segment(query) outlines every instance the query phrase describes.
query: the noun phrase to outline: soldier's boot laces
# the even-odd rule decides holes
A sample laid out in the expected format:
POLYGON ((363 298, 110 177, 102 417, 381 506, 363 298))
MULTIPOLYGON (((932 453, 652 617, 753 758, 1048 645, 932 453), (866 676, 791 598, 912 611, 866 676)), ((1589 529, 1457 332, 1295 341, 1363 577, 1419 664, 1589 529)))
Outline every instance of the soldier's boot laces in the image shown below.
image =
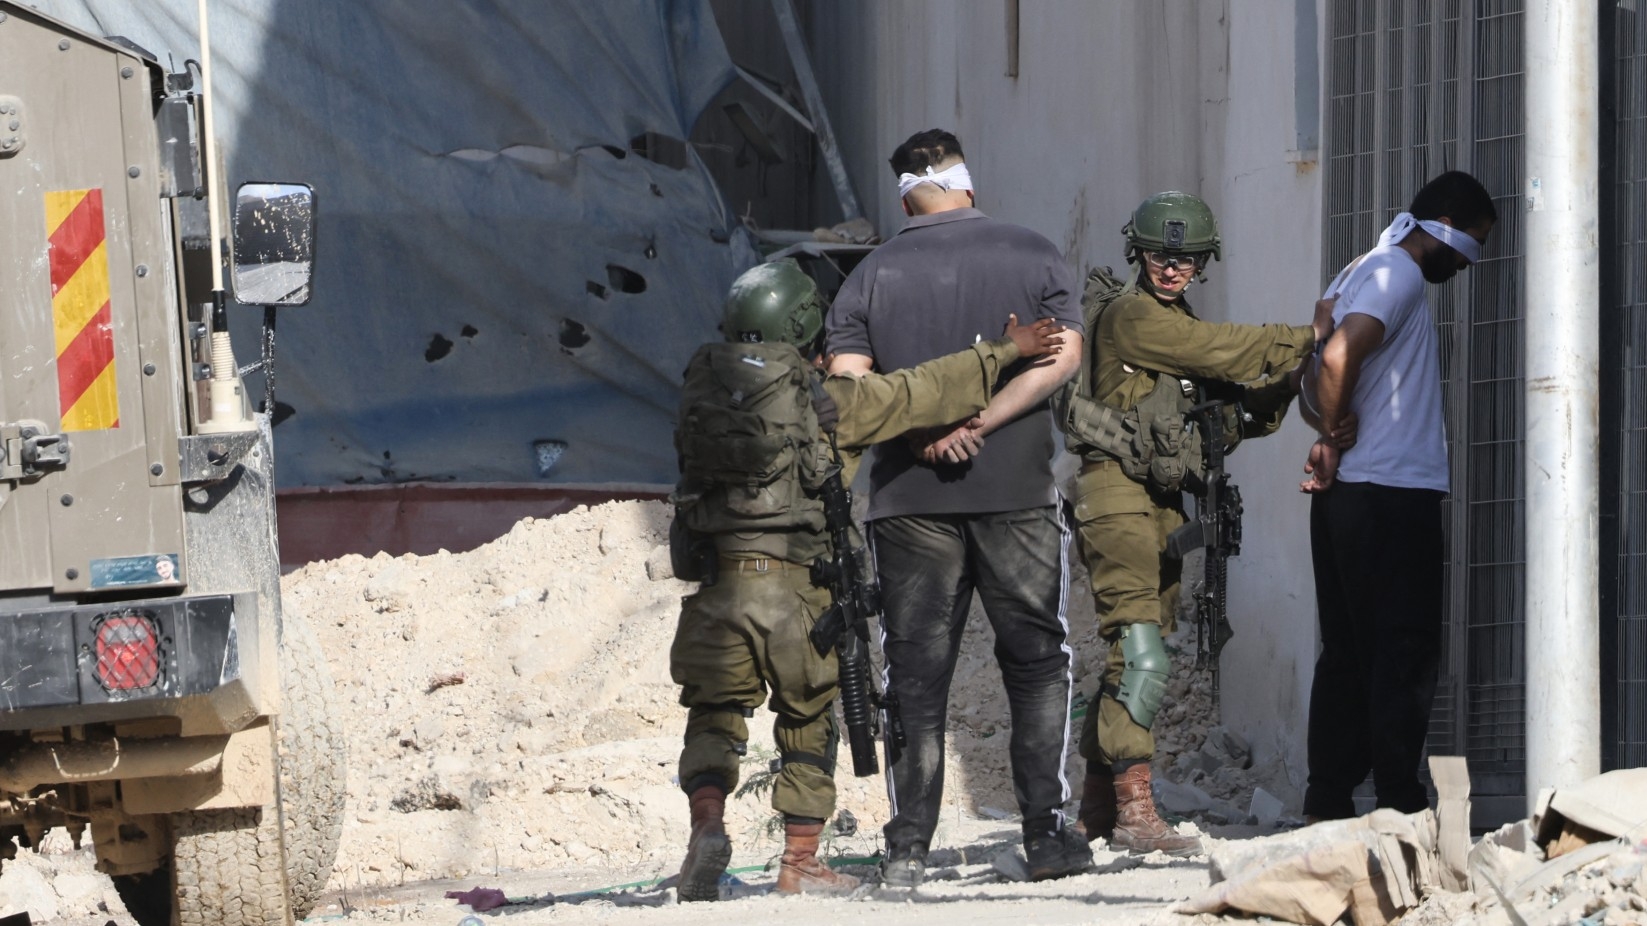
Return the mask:
POLYGON ((689 794, 691 829, 687 853, 682 865, 677 890, 678 899, 682 902, 719 900, 719 882, 731 859, 732 848, 724 826, 725 793, 718 787, 706 784, 689 794))
POLYGON ((1111 842, 1114 848, 1125 848, 1138 855, 1158 851, 1174 856, 1185 857, 1201 854, 1203 850, 1199 837, 1181 835, 1161 820, 1156 809, 1151 788, 1151 768, 1149 762, 1140 762, 1115 776, 1115 791, 1117 803, 1117 817, 1111 842))
POLYGON ((1112 840, 1117 818, 1117 796, 1114 773, 1108 765, 1101 763, 1088 763, 1076 827, 1089 842, 1097 839, 1112 840))
POLYGON ((783 893, 806 893, 828 895, 846 894, 857 888, 860 882, 857 878, 836 872, 829 868, 817 855, 823 824, 807 824, 787 823, 785 827, 785 844, 776 889, 783 893))

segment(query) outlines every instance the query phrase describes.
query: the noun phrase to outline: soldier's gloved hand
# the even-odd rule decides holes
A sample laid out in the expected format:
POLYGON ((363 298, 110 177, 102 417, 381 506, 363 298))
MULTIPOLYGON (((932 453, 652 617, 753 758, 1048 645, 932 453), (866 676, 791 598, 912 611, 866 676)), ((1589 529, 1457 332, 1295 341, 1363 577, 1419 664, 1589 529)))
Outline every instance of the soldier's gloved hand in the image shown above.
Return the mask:
POLYGON ((1018 315, 1010 314, 1003 334, 1012 340, 1018 348, 1021 357, 1027 358, 1059 353, 1063 347, 1059 336, 1067 329, 1053 318, 1041 318, 1028 325, 1018 325, 1018 315))
POLYGON ((1310 495, 1330 489, 1335 481, 1341 457, 1340 451, 1323 438, 1312 445, 1303 470, 1311 477, 1300 483, 1300 491, 1310 495))
POLYGON ((984 438, 977 430, 983 426, 982 418, 974 417, 935 437, 919 452, 921 459, 929 465, 944 463, 956 464, 964 462, 978 455, 984 445, 984 438))

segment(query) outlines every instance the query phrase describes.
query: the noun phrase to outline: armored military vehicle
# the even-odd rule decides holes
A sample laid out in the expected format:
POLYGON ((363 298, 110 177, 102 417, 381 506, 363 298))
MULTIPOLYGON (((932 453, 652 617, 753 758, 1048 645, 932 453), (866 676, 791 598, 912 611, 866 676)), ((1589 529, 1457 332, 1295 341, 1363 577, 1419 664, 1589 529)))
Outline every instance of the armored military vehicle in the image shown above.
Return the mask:
POLYGON ((261 366, 272 385, 273 307, 306 303, 313 258, 313 193, 300 184, 246 184, 235 193, 232 262, 221 259, 227 200, 212 154, 210 108, 196 61, 173 73, 129 40, 88 35, 10 0, 0 0, 0 680, 0 866, 60 827, 78 846, 89 831, 98 861, 142 926, 290 923, 311 908, 329 876, 340 832, 344 791, 344 740, 331 715, 332 683, 314 636, 298 614, 281 608, 268 388, 257 411, 241 376, 261 366), (234 280, 236 301, 265 307, 261 360, 239 369, 229 335, 225 275, 234 280))

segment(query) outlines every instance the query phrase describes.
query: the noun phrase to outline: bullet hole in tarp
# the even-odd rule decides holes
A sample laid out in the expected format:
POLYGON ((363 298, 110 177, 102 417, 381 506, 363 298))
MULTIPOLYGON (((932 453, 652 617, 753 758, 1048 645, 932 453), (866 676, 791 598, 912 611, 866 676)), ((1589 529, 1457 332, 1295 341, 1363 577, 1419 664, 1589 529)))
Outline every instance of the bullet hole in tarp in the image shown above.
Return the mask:
POLYGON ((609 298, 609 292, 606 286, 592 280, 586 282, 586 289, 587 293, 603 300, 609 298))
POLYGON ((539 440, 533 442, 532 447, 534 455, 537 475, 541 477, 547 476, 551 470, 562 457, 569 446, 566 442, 558 440, 539 440))
POLYGON ((642 275, 634 271, 616 264, 608 264, 606 268, 611 288, 627 294, 636 294, 643 293, 646 289, 646 280, 642 275))
POLYGON ((473 339, 478 333, 478 329, 471 325, 465 324, 460 332, 461 336, 467 339, 473 339))
POLYGON ((664 196, 664 194, 660 186, 654 183, 650 185, 650 189, 653 195, 660 198, 664 196))
POLYGON ((295 408, 288 404, 277 400, 274 404, 274 411, 271 417, 271 427, 276 427, 288 419, 295 415, 295 408))
POLYGON ((731 233, 729 229, 721 228, 710 228, 709 235, 712 241, 722 244, 730 243, 731 238, 731 233))
POLYGON ((426 362, 433 363, 445 358, 452 350, 454 343, 437 332, 431 340, 424 354, 426 362))
POLYGON ((581 323, 571 319, 565 319, 561 321, 558 339, 564 352, 569 353, 576 349, 586 346, 591 340, 586 327, 581 323))
POLYGON ((654 241, 649 241, 643 253, 647 259, 656 259, 657 255, 657 249, 654 241))

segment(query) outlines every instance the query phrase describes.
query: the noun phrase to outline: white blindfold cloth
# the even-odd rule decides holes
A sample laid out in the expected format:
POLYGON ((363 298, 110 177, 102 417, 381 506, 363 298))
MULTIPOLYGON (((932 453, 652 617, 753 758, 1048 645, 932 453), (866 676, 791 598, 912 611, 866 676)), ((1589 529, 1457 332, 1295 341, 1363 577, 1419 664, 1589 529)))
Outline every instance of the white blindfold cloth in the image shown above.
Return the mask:
POLYGON ((965 163, 957 163, 942 171, 935 171, 930 165, 925 169, 925 174, 903 173, 898 176, 900 198, 906 196, 917 186, 924 183, 931 183, 946 191, 957 190, 973 191, 974 187, 965 163))
POLYGON ((1480 260, 1481 243, 1462 230, 1435 220, 1417 220, 1409 212, 1399 213, 1381 235, 1379 241, 1380 246, 1398 244, 1416 227, 1422 229, 1463 256, 1472 265, 1480 260))

